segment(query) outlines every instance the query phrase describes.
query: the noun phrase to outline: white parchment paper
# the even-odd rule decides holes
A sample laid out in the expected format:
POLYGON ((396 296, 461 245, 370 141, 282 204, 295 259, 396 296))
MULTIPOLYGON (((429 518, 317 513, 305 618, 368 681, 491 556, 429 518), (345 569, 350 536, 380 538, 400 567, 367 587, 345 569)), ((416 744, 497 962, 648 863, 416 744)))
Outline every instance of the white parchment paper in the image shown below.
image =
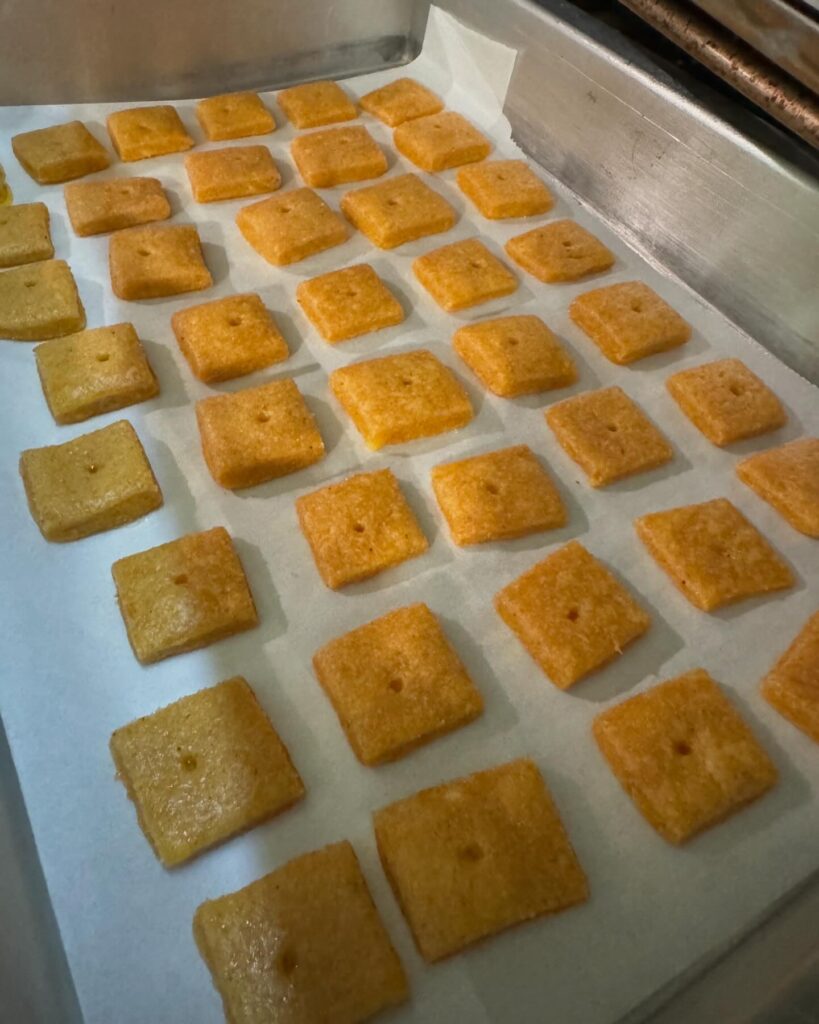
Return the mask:
MULTIPOLYGON (((50 207, 56 251, 73 267, 91 327, 130 319, 136 325, 162 384, 156 400, 71 427, 57 428, 44 405, 30 344, 0 343, 0 410, 4 603, 0 652, 0 705, 79 998, 88 1024, 217 1024, 223 1012, 191 937, 191 916, 201 900, 235 890, 301 853, 345 837, 354 843, 381 913, 411 978, 412 1001, 389 1018, 397 1022, 613 1022, 735 939, 819 866, 819 763, 815 746, 758 698, 758 681, 819 603, 818 543, 798 534, 736 479, 733 469, 742 454, 819 430, 818 392, 688 291, 646 264, 558 182, 549 181, 559 200, 549 218, 572 216, 598 234, 617 255, 616 267, 593 284, 642 278, 694 324, 693 340, 681 350, 620 369, 607 362, 567 318, 568 301, 591 284, 543 285, 522 273, 519 292, 505 300, 455 316, 444 315, 412 278, 411 259, 443 243, 480 234, 494 251, 531 222, 486 222, 465 202, 448 171, 431 181, 461 213, 455 230, 383 254, 357 233, 344 245, 287 269, 269 267, 241 238, 233 218, 244 200, 197 207, 190 197, 180 155, 113 167, 98 177, 149 174, 160 178, 172 197, 175 223, 197 224, 216 283, 205 293, 136 304, 114 299, 107 274, 107 238, 79 239, 70 232, 60 187, 39 188, 24 175, 10 152, 12 134, 77 117, 105 141, 106 105, 0 109, 0 156, 19 203, 42 198, 50 207), (515 929, 435 967, 424 967, 378 864, 370 817, 372 810, 418 789, 522 755, 534 756, 544 772, 590 880, 591 900, 581 908, 515 929), (307 799, 283 816, 172 872, 162 869, 142 835, 106 748, 114 727, 236 673, 248 678, 291 752, 307 786, 307 799), (646 825, 607 769, 589 734, 593 715, 611 703, 698 665, 708 669, 736 701, 778 764, 782 780, 773 793, 682 849, 671 848, 646 825), (169 329, 173 310, 248 289, 260 292, 295 350, 289 362, 218 388, 228 392, 282 375, 294 375, 318 417, 330 453, 308 471, 235 495, 212 482, 201 458, 192 402, 210 392, 189 373, 169 329), (423 599, 437 612, 487 701, 482 719, 390 766, 374 770, 358 765, 310 669, 310 655, 324 641, 398 606, 423 599), (116 558, 221 523, 235 538, 261 614, 260 628, 207 649, 142 669, 130 653, 108 569, 116 558), (559 544, 576 537, 620 574, 653 614, 653 628, 617 661, 565 694, 550 684, 492 610, 492 594, 559 544), (138 429, 166 497, 163 509, 127 527, 65 546, 44 543, 29 516, 16 466, 20 449, 62 442, 126 415, 138 429), (800 582, 786 593, 705 616, 686 602, 642 549, 630 524, 640 513, 717 496, 733 500, 793 565, 800 582), (295 518, 294 497, 354 468, 393 468, 432 542, 429 554, 339 594, 323 588, 295 518), (428 345, 463 378, 478 413, 466 430, 375 454, 368 452, 327 391, 327 372, 353 359, 420 345, 428 345), (450 541, 430 489, 429 470, 436 462, 525 440, 549 465, 571 512, 567 528, 520 541, 459 551, 450 541), (557 445, 543 420, 542 408, 577 391, 619 383, 667 433, 677 452, 670 466, 595 493, 557 445), (502 310, 538 313, 566 341, 582 372, 573 389, 514 401, 498 400, 481 390, 448 346, 457 325, 502 310), (787 403, 790 422, 777 434, 719 451, 697 433, 666 394, 662 381, 671 371, 724 355, 740 355, 787 403), (398 293, 409 314, 403 325, 335 348, 320 340, 294 301, 298 280, 367 258, 398 293)), ((347 81, 356 96, 406 72, 424 81, 493 136, 499 154, 516 154, 500 107, 515 55, 432 11, 425 50, 411 67, 347 81)), ((293 133, 268 93, 281 127, 265 139, 281 169, 285 188, 300 184, 288 152, 293 133)), ((387 127, 361 117, 389 155, 391 175, 412 169, 394 150, 387 127)), ((198 140, 191 100, 175 104, 198 140)), ((322 193, 335 208, 344 189, 322 193)))

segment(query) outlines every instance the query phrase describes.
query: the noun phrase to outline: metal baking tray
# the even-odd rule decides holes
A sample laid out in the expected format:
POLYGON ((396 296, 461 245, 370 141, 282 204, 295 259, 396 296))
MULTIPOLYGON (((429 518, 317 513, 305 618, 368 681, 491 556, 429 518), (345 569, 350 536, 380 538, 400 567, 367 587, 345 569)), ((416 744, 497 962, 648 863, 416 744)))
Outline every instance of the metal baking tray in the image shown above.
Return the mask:
MULTIPOLYGON (((641 54, 618 43, 561 0, 537 5, 519 0, 477 4, 464 0, 442 0, 441 5, 464 23, 520 51, 504 104, 517 143, 600 213, 655 263, 668 269, 792 367, 819 384, 819 321, 815 284, 819 250, 819 190, 816 161, 762 124, 746 123, 742 132, 695 101, 641 54)), ((327 5, 321 0, 279 0, 273 9, 261 0, 241 0, 226 7, 217 0, 144 0, 140 5, 75 4, 44 0, 33 17, 25 0, 7 0, 0 15, 0 104, 180 97, 246 87, 271 88, 318 77, 340 77, 403 64, 419 53, 428 9, 425 0, 383 0, 377 5, 357 0, 327 5)), ((0 1019, 29 1024, 80 1019, 6 745, 0 746, 0 1019)), ((706 979, 675 998, 656 1018, 658 1024, 727 1019, 724 985, 729 986, 732 1021, 804 1022, 816 1018, 816 925, 819 889, 815 881, 773 922, 760 930, 706 979)))

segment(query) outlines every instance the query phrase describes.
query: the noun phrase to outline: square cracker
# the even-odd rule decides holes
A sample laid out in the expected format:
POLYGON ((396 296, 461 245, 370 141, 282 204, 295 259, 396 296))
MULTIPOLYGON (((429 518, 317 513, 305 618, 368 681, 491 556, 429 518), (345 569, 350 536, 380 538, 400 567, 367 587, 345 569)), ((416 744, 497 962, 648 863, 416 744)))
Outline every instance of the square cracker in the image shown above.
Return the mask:
POLYGON ((189 225, 133 227, 114 233, 109 240, 109 268, 113 293, 120 299, 137 300, 169 296, 212 287, 213 280, 204 260, 200 238, 196 228, 189 225))
POLYGON ((119 605, 134 653, 141 663, 149 664, 174 655, 198 649, 258 625, 258 617, 243 569, 230 537, 222 526, 186 536, 118 560, 112 567, 119 605))
POLYGON ((657 353, 666 351, 684 344, 691 337, 691 329, 687 322, 649 287, 641 282, 625 282, 586 292, 574 299, 569 308, 569 316, 591 339, 609 360, 621 366, 657 353))
POLYGON ((563 449, 583 469, 592 487, 605 486, 619 479, 653 469, 665 464, 673 459, 673 449, 665 437, 630 397, 616 386, 578 394, 545 410, 545 418, 563 449))
POLYGON ((251 373, 287 359, 289 350, 272 317, 257 294, 246 293, 231 296, 177 311, 171 316, 171 325, 180 348, 195 376, 205 383, 224 381, 251 373))
POLYGON ((812 615, 786 651, 780 657, 763 681, 761 689, 762 695, 777 711, 812 738, 815 742, 819 743, 819 610, 812 615))
POLYGON ((204 457, 213 478, 223 487, 231 489, 247 488, 297 471, 320 460, 325 455, 325 447, 314 418, 295 382, 290 379, 271 381, 259 387, 202 399, 195 406, 204 457))
POLYGON ((64 191, 67 212, 75 233, 81 237, 90 236, 166 219, 171 216, 171 208, 166 194, 159 180, 151 177, 131 177, 104 181, 82 182, 66 185, 64 191))
POLYGON ((464 426, 472 420, 474 414, 469 397, 455 375, 428 350, 419 349, 351 364, 333 371, 330 376, 331 390, 370 448, 377 449, 387 444, 396 444, 438 434, 464 426))
POLYGON ((54 253, 50 232, 48 208, 42 203, 37 202, 0 208, 0 269, 51 259, 54 253))
POLYGON ((357 117, 356 107, 341 87, 335 81, 321 81, 295 86, 279 92, 277 97, 279 105, 289 120, 299 129, 311 128, 350 120, 357 117))
POLYGON ((242 234, 248 242, 265 260, 274 265, 288 265, 345 242, 349 236, 344 222, 311 188, 290 189, 284 193, 241 208, 236 217, 236 222, 242 234))
POLYGON ((567 520, 566 510, 555 486, 530 448, 525 445, 518 445, 482 455, 435 466, 431 472, 433 490, 456 544, 461 546, 518 537, 563 526, 567 520))
POLYGON ((456 223, 457 215, 454 209, 441 195, 430 188, 416 174, 408 173, 391 178, 383 182, 345 193, 341 200, 341 209, 349 221, 379 248, 389 249, 420 238, 449 230, 456 223))
POLYGON ((431 963, 456 953, 475 942, 521 922, 566 909, 588 899, 588 884, 553 800, 534 761, 521 759, 422 791, 380 810, 374 814, 374 827, 382 864, 423 958, 431 963))
POLYGON ((75 121, 31 131, 13 136, 11 142, 13 152, 24 169, 38 184, 56 184, 108 168, 110 161, 109 154, 81 121, 75 121))
POLYGON ((493 319, 465 326, 457 330, 452 338, 453 348, 489 390, 500 397, 510 398, 569 386, 577 380, 577 371, 573 361, 553 333, 539 317, 531 315, 518 315, 493 319))
POLYGON ((139 824, 160 860, 167 867, 178 865, 286 810, 304 795, 304 786, 283 744, 244 678, 235 677, 184 698, 115 730, 110 739, 110 750, 119 776, 136 808, 139 824))
POLYGON ((404 1002, 408 996, 407 978, 374 904, 352 846, 346 841, 300 856, 239 891, 202 904, 196 912, 193 928, 197 945, 223 1001, 226 1017, 234 1024, 308 1024, 321 1021, 337 1024, 357 1024, 386 1008, 404 1002))
POLYGON ((454 112, 445 111, 407 121, 394 129, 393 140, 398 151, 423 170, 434 172, 482 160, 488 156, 492 147, 488 140, 461 115, 454 112))
POLYGON ((297 301, 309 319, 325 340, 334 343, 343 341, 401 323, 405 318, 404 309, 370 264, 360 264, 301 282, 296 289, 297 301))
POLYGON ((313 655, 314 669, 339 718, 349 742, 359 760, 366 765, 375 765, 401 758, 413 750, 474 720, 483 711, 483 701, 434 614, 421 602, 391 612, 327 643, 313 655))
POLYGON ((599 714, 593 722, 594 737, 615 776, 650 824, 669 842, 679 844, 728 817, 769 790, 777 782, 777 769, 735 708, 706 671, 697 669, 638 694, 599 714))
POLYGON ((301 529, 309 544, 319 572, 326 585, 333 590, 366 579, 411 558, 421 555, 428 549, 428 543, 392 472, 386 469, 375 472, 356 474, 340 482, 323 487, 299 498, 296 507, 301 529))
POLYGON ((479 239, 474 238, 442 246, 415 259, 411 267, 417 279, 443 309, 448 312, 454 312, 510 294, 518 288, 518 279, 479 239))
POLYGON ((652 556, 680 590, 695 607, 708 612, 753 596, 792 587, 795 581, 790 568, 743 514, 727 499, 722 498, 648 514, 634 520, 637 534, 652 556))
POLYGON ((0 337, 15 340, 34 341, 60 337, 82 329, 86 322, 85 313, 73 275, 67 263, 62 260, 47 260, 0 272, 0 337))
POLYGON ((128 421, 121 420, 104 428, 59 445, 26 450, 20 456, 20 471, 32 516, 46 540, 60 542, 71 541, 114 528, 142 517, 162 504, 162 495, 137 434, 128 421))
POLYGON ((115 112, 108 116, 106 123, 115 150, 123 161, 130 162, 188 150, 194 146, 194 141, 187 132, 176 109, 171 104, 130 108, 115 112))
POLYGON ((276 129, 275 118, 256 93, 246 91, 214 96, 198 101, 195 110, 197 120, 209 141, 222 141, 271 133, 276 129))
POLYGON ((739 478, 774 508, 798 531, 812 537, 819 538, 819 438, 805 437, 779 447, 760 452, 738 463, 735 469, 739 478))
POLYGON ((502 219, 534 216, 547 212, 554 204, 554 199, 548 188, 523 160, 495 160, 468 165, 457 172, 456 182, 459 188, 475 205, 481 214, 488 219, 502 219))
POLYGON ((667 389, 689 420, 715 445, 723 446, 742 439, 759 435, 783 426, 787 418, 785 410, 776 395, 739 359, 724 359, 684 370, 670 376, 666 382, 667 389))
POLYGON ((566 689, 622 653, 626 646, 644 634, 650 626, 650 618, 605 566, 575 540, 551 554, 501 590, 495 597, 495 605, 499 614, 541 668, 559 688, 566 689))
POLYGON ((291 154, 301 176, 308 186, 324 188, 381 176, 387 171, 387 160, 383 151, 364 127, 359 125, 326 129, 297 136, 291 144, 291 154))
POLYGON ((262 145, 228 147, 191 153, 185 157, 185 166, 194 198, 199 204, 250 196, 276 191, 281 185, 281 176, 268 148, 262 145))
POLYGON ((64 424, 80 422, 99 414, 116 410, 155 397, 159 392, 158 381, 149 364, 134 328, 129 322, 106 327, 90 329, 39 345, 34 350, 38 373, 48 406, 57 423, 64 424))
POLYGON ((402 77, 364 95, 359 101, 361 108, 393 128, 406 121, 440 112, 444 108, 444 104, 437 95, 414 79, 402 77))
POLYGON ((505 250, 512 260, 542 282, 549 283, 572 281, 609 269, 615 262, 614 254, 593 235, 571 219, 554 221, 508 240, 505 245, 505 250))

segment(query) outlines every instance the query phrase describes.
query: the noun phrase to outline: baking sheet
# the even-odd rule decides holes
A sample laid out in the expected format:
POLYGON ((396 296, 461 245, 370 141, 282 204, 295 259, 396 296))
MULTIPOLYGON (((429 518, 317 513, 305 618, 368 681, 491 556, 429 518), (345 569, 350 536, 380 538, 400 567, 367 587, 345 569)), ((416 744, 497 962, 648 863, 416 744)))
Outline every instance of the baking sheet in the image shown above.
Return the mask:
MULTIPOLYGON (((104 140, 105 105, 0 109, 0 155, 19 202, 43 198, 51 210, 56 254, 72 263, 91 326, 133 320, 160 378, 163 393, 154 401, 68 428, 56 428, 43 402, 29 344, 3 344, 0 389, 3 573, 8 590, 0 640, 0 705, 69 961, 87 1024, 222 1020, 220 1005, 190 935, 190 920, 199 901, 240 887, 300 853, 344 837, 353 841, 382 915, 410 976, 413 1002, 391 1015, 395 1021, 554 1021, 594 1024, 615 1020, 730 942, 819 866, 819 781, 812 743, 758 699, 757 682, 818 602, 817 549, 735 479, 732 468, 741 455, 819 429, 818 392, 680 286, 643 262, 557 182, 553 218, 570 215, 595 231, 618 256, 616 267, 593 284, 641 277, 694 324, 694 339, 681 350, 623 369, 609 364, 567 319, 568 301, 591 284, 544 286, 524 276, 515 296, 453 317, 442 314, 411 276, 413 257, 454 239, 481 235, 495 251, 531 222, 492 224, 474 215, 446 172, 433 181, 462 214, 456 229, 385 254, 361 237, 291 268, 270 268, 242 240, 232 218, 245 200, 198 207, 190 201, 180 155, 112 168, 99 177, 146 173, 159 177, 172 195, 175 222, 197 223, 216 282, 210 292, 142 303, 120 303, 109 292, 106 238, 76 239, 68 226, 60 187, 39 188, 20 172, 7 140, 17 132, 79 116, 104 140), (377 861, 370 811, 426 786, 521 755, 535 756, 555 796, 591 885, 592 899, 584 907, 518 928, 436 967, 423 966, 377 861), (289 748, 309 793, 294 810, 171 873, 157 863, 114 776, 106 742, 114 727, 238 672, 247 677, 289 748), (681 850, 669 847, 645 824, 604 765, 589 735, 591 719, 604 706, 700 664, 729 690, 775 759, 783 777, 774 793, 681 850), (192 402, 211 391, 192 379, 168 326, 173 310, 241 290, 259 290, 295 350, 290 362, 218 387, 226 392, 292 373, 315 409, 330 450, 327 459, 306 471, 240 494, 219 491, 201 461, 192 402), (425 600, 439 615, 487 701, 483 719, 397 763, 375 770, 358 765, 309 667, 313 650, 331 637, 414 600, 425 600), (259 608, 260 628, 202 651, 142 669, 132 657, 116 605, 108 566, 124 555, 221 522, 234 535, 259 608), (652 613, 654 628, 616 662, 565 694, 550 685, 495 614, 490 599, 501 586, 573 536, 620 573, 652 613), (167 498, 163 510, 127 527, 70 545, 46 545, 29 518, 15 465, 20 449, 69 439, 126 415, 136 425, 167 498), (733 500, 792 563, 801 581, 793 591, 707 616, 689 606, 644 552, 630 524, 639 513, 720 495, 733 500), (428 554, 338 595, 324 589, 296 523, 294 497, 354 469, 389 465, 401 480, 432 544, 428 554), (461 432, 375 454, 367 451, 326 388, 326 372, 353 359, 423 344, 460 373, 476 405, 476 420, 461 432), (521 441, 529 443, 555 475, 571 513, 567 528, 533 538, 460 551, 451 544, 432 497, 428 471, 434 463, 521 441), (666 431, 678 454, 671 466, 597 492, 590 489, 543 424, 542 408, 572 393, 612 383, 622 385, 666 431), (447 346, 454 327, 501 310, 538 313, 567 342, 582 375, 573 389, 507 402, 479 390, 447 346), (791 420, 782 431, 724 452, 712 447, 682 416, 661 385, 668 372, 725 354, 738 354, 786 400, 791 420), (319 339, 293 300, 298 280, 364 259, 372 261, 412 312, 402 326, 334 348, 319 339)), ((433 8, 423 54, 407 69, 491 134, 501 154, 516 155, 500 105, 515 54, 469 32, 433 8)), ((282 127, 265 141, 282 169, 285 188, 299 183, 287 151, 293 133, 268 94, 282 127)), ((364 119, 390 156, 390 175, 412 169, 394 152, 386 126, 364 119)), ((402 69, 348 80, 356 96, 403 73, 402 69)), ((198 139, 191 101, 175 104, 198 139)), ((343 188, 321 193, 336 208, 343 188)))

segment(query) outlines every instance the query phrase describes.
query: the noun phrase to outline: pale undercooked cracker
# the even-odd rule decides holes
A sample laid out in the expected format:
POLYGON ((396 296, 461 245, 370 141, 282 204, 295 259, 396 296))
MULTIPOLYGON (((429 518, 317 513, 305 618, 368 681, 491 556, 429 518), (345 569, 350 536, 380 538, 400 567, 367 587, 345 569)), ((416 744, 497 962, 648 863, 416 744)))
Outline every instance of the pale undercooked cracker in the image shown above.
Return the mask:
POLYGON ((566 689, 588 674, 622 653, 626 646, 644 634, 650 625, 650 618, 605 566, 575 540, 551 554, 501 590, 494 599, 497 611, 541 668, 559 688, 566 689))
POLYGON ((370 448, 377 449, 387 444, 396 444, 438 434, 464 426, 473 418, 474 413, 468 395, 454 374, 428 350, 419 349, 351 364, 333 371, 330 376, 331 390, 353 422, 370 448))
POLYGON ((591 339, 611 362, 622 365, 680 346, 691 337, 691 329, 687 322, 649 287, 641 282, 625 282, 586 292, 574 299, 569 308, 569 316, 591 339))
POLYGON ((263 145, 227 147, 190 153, 185 158, 185 166, 194 198, 199 204, 251 196, 275 191, 281 187, 281 176, 268 148, 263 145))
POLYGON ((474 720, 483 711, 483 701, 435 616, 424 603, 402 607, 327 643, 312 656, 315 672, 338 716, 357 758, 368 766, 402 758, 411 751, 474 720))
POLYGON ((517 290, 519 284, 515 275, 477 238, 448 244, 418 257, 412 264, 414 275, 438 304, 448 312, 453 312, 508 295, 517 290))
POLYGON ((677 845, 728 817, 769 790, 777 782, 777 769, 736 709, 706 671, 698 669, 653 687, 597 715, 592 729, 598 745, 616 777, 648 822, 667 840, 677 845))
POLYGON ((209 383, 232 379, 264 368, 287 359, 290 352, 272 317, 257 294, 248 293, 231 296, 177 311, 171 316, 171 325, 180 348, 195 376, 200 380, 209 383))
POLYGON ((247 488, 297 471, 320 460, 325 454, 324 444, 314 418, 295 382, 290 379, 271 381, 258 387, 206 398, 196 403, 196 413, 204 457, 212 476, 221 486, 231 489, 247 488))
POLYGON ((669 462, 673 457, 673 449, 665 437, 640 408, 621 388, 614 386, 580 394, 552 406, 545 411, 545 418, 563 449, 584 470, 592 487, 605 486, 619 479, 656 468, 669 462))
POLYGON ((163 225, 131 228, 114 233, 109 240, 109 268, 113 293, 119 298, 127 300, 138 300, 162 297, 205 289, 212 286, 213 280, 204 259, 200 237, 195 227, 188 225, 163 225))
POLYGON ((347 241, 348 232, 343 220, 310 188, 295 189, 242 208, 236 216, 236 222, 242 234, 251 246, 267 261, 275 265, 285 265, 293 263, 347 241))
POLYGON ((0 338, 15 340, 34 341, 60 337, 82 329, 86 322, 85 313, 73 275, 67 263, 62 260, 47 260, 0 272, 0 338))
POLYGON ((553 333, 539 317, 531 315, 517 315, 488 320, 462 327, 453 334, 453 348, 487 388, 498 396, 510 398, 569 386, 577 380, 577 370, 572 360, 553 333))
POLYGON ((105 327, 90 329, 42 344, 35 348, 35 358, 44 394, 50 410, 57 423, 64 424, 79 422, 99 414, 116 410, 155 397, 159 391, 158 381, 148 362, 135 330, 129 322, 105 327))
POLYGON ((738 463, 735 469, 739 478, 774 508, 798 531, 809 536, 819 538, 819 438, 807 437, 795 440, 779 447, 760 452, 738 463))
POLYGON ((614 256, 602 242, 575 221, 565 219, 550 222, 543 226, 509 239, 505 245, 505 250, 512 260, 542 282, 551 283, 572 281, 609 269, 615 262, 614 256))
POLYGON ((222 526, 205 531, 186 535, 178 539, 118 560, 112 567, 119 605, 134 653, 141 663, 149 664, 174 655, 198 649, 258 625, 258 617, 243 569, 230 537, 222 526))
POLYGON ((291 154, 301 176, 307 185, 316 188, 324 188, 379 177, 387 171, 387 160, 383 151, 364 127, 357 125, 326 129, 297 136, 291 144, 291 154))
POLYGON ((407 978, 377 911, 352 846, 345 841, 302 855, 239 891, 201 904, 195 914, 193 928, 198 948, 209 969, 231 1024, 315 1024, 320 1021, 335 1024, 357 1024, 389 1007, 404 1002, 408 996, 407 978))
POLYGON ((69 219, 76 234, 84 237, 167 219, 171 216, 171 208, 166 194, 159 180, 151 177, 130 177, 104 181, 82 182, 65 185, 64 196, 69 219))
POLYGON ((277 93, 278 102, 288 119, 299 129, 312 128, 354 119, 358 115, 355 106, 341 87, 334 81, 320 81, 295 86, 277 93))
POLYGON ((124 109, 110 114, 107 119, 107 128, 115 149, 123 161, 130 162, 188 150, 194 145, 194 141, 187 132, 175 108, 169 105, 157 105, 124 109))
POLYGON ((128 421, 121 420, 106 427, 59 445, 26 450, 20 456, 20 470, 32 516, 46 539, 61 542, 72 541, 120 526, 142 517, 162 504, 162 495, 137 434, 128 421))
POLYGON ((388 249, 434 234, 449 230, 458 218, 455 210, 441 195, 426 185, 417 175, 409 173, 397 176, 380 183, 345 193, 341 200, 341 209, 350 222, 378 247, 388 249))
POLYGON ((42 203, 37 202, 11 206, 0 209, 0 269, 51 259, 55 253, 51 238, 48 208, 42 203))
POLYGON ((360 264, 301 282, 296 289, 297 301, 307 316, 325 340, 336 343, 399 324, 405 319, 403 308, 388 287, 369 264, 360 264))
POLYGON ((304 786, 283 744, 244 678, 235 677, 185 697, 113 731, 109 747, 119 776, 136 808, 139 824, 162 863, 169 867, 180 864, 284 811, 304 796, 304 786))
POLYGON ((394 130, 393 141, 398 150, 421 169, 430 172, 439 171, 484 159, 492 149, 488 140, 461 115, 454 112, 445 111, 404 122, 394 130))
POLYGON ((388 469, 358 474, 300 497, 296 503, 300 526, 310 546, 319 572, 327 586, 334 589, 366 579, 406 560, 423 554, 428 548, 428 543, 392 472, 388 469))
POLYGON ((788 648, 780 657, 762 682, 761 692, 764 698, 781 714, 819 744, 819 611, 816 611, 809 619, 788 648))
POLYGON ((209 141, 222 141, 271 133, 276 127, 275 118, 256 93, 246 91, 209 97, 198 102, 195 109, 197 120, 209 141))
POLYGON ((742 439, 759 435, 783 426, 787 418, 784 408, 775 394, 740 359, 724 359, 675 373, 666 380, 666 387, 685 415, 713 444, 723 446, 742 439))
POLYGON ((13 136, 11 142, 15 156, 28 174, 40 184, 53 184, 71 180, 107 168, 110 163, 109 154, 90 132, 82 122, 75 120, 68 123, 35 130, 13 136))
POLYGON ((475 205, 481 214, 488 219, 502 219, 533 216, 547 212, 554 204, 554 199, 550 191, 523 160, 496 160, 467 165, 458 171, 456 181, 459 188, 475 205))
POLYGON ((521 922, 566 909, 588 899, 588 884, 553 800, 534 761, 521 759, 422 791, 374 813, 375 833, 382 864, 423 958, 431 963, 456 953, 475 942, 521 922))
POLYGON ((637 534, 653 557, 678 588, 695 607, 708 611, 754 596, 791 587, 795 581, 790 568, 743 514, 728 499, 715 499, 699 504, 689 505, 645 515, 634 521, 637 534))
POLYGON ((525 445, 518 445, 485 454, 432 467, 431 478, 434 492, 456 545, 467 545, 514 538, 564 526, 567 519, 566 511, 557 489, 530 448, 525 445))
POLYGON ((361 108, 393 128, 406 121, 440 112, 444 108, 444 104, 437 95, 420 83, 410 78, 402 77, 364 95, 360 100, 361 108))

